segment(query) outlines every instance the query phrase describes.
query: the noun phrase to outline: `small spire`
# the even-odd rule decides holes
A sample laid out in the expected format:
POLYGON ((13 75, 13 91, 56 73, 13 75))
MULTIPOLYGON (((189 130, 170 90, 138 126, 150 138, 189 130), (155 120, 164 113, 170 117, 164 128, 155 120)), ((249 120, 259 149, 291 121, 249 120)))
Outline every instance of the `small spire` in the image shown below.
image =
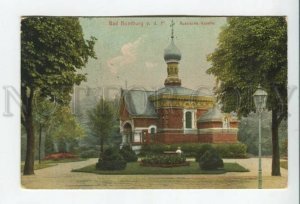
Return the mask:
POLYGON ((172 18, 171 25, 170 24, 171 28, 171 38, 173 41, 174 35, 174 26, 175 24, 172 18))

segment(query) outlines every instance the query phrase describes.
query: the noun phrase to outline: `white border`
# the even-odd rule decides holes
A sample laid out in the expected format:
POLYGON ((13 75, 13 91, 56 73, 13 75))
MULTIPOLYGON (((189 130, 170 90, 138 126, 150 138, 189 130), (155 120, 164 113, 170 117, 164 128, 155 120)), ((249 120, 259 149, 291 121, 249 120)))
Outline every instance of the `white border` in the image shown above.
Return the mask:
MULTIPOLYGON (((299 185, 299 131, 298 127, 299 119, 299 38, 299 4, 298 0, 216 0, 203 1, 195 0, 176 1, 172 0, 157 1, 153 0, 134 0, 130 1, 118 0, 74 0, 70 1, 54 0, 41 1, 37 0, 18 1, 14 0, 1 0, 0 5, 0 26, 1 30, 0 45, 0 65, 1 69, 0 86, 10 85, 16 87, 20 87, 20 74, 19 70, 20 56, 20 46, 19 42, 20 34, 20 16, 25 15, 103 16, 116 15, 210 15, 214 16, 233 15, 287 15, 289 30, 288 36, 289 42, 289 71, 288 75, 289 87, 298 87, 290 96, 289 105, 290 110, 289 123, 289 165, 289 185, 287 189, 279 190, 154 190, 34 190, 25 190, 20 188, 19 154, 20 144, 20 117, 17 106, 12 109, 15 113, 13 117, 0 117, 0 123, 1 127, 0 158, 0 203, 85 203, 183 203, 225 203, 249 203, 278 204, 287 203, 291 204, 298 203, 299 185)), ((4 91, 1 87, 0 108, 1 116, 4 111, 4 91)))

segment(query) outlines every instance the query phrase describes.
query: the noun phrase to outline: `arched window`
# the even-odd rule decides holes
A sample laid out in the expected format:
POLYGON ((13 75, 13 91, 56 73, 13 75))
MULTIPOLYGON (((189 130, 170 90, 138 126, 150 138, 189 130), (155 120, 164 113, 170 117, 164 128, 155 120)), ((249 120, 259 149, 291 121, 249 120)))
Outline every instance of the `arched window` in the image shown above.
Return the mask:
POLYGON ((230 125, 229 121, 227 117, 226 116, 223 120, 223 128, 229 128, 230 126, 230 125))
POLYGON ((188 110, 185 114, 185 128, 192 128, 192 113, 189 111, 188 110))
POLYGON ((155 129, 153 126, 150 130, 150 132, 151 142, 155 141, 155 129))
POLYGON ((155 134, 155 128, 153 126, 150 130, 151 135, 152 134, 155 134))

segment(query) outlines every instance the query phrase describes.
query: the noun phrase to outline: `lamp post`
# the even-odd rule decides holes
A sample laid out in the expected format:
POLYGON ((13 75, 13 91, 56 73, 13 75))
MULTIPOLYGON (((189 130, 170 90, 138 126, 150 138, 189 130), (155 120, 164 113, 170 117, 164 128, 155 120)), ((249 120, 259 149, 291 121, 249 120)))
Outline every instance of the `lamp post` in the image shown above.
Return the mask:
POLYGON ((258 145, 259 143, 258 150, 259 161, 258 172, 258 188, 261 189, 262 189, 262 171, 261 152, 261 115, 266 106, 267 96, 267 92, 264 91, 260 85, 259 85, 257 89, 253 95, 256 110, 259 114, 259 138, 258 145))

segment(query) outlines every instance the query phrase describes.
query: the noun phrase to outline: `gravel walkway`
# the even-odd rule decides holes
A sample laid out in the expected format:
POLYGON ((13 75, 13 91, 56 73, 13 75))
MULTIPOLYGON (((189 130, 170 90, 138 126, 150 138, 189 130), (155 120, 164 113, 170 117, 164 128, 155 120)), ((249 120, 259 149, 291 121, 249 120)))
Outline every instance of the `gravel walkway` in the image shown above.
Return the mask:
MULTIPOLYGON (((218 189, 257 188, 257 180, 258 158, 252 158, 248 159, 224 159, 224 162, 236 162, 251 171, 239 173, 235 172, 230 172, 225 174, 215 175, 100 175, 89 173, 71 172, 72 169, 81 168, 88 165, 97 163, 97 159, 90 159, 85 161, 65 163, 60 163, 55 166, 39 170, 35 170, 35 175, 27 176, 21 176, 21 183, 24 188, 37 189, 218 189)), ((281 169, 282 177, 271 177, 271 158, 263 158, 262 162, 263 174, 263 188, 285 188, 287 185, 287 170, 282 168, 281 169)))

